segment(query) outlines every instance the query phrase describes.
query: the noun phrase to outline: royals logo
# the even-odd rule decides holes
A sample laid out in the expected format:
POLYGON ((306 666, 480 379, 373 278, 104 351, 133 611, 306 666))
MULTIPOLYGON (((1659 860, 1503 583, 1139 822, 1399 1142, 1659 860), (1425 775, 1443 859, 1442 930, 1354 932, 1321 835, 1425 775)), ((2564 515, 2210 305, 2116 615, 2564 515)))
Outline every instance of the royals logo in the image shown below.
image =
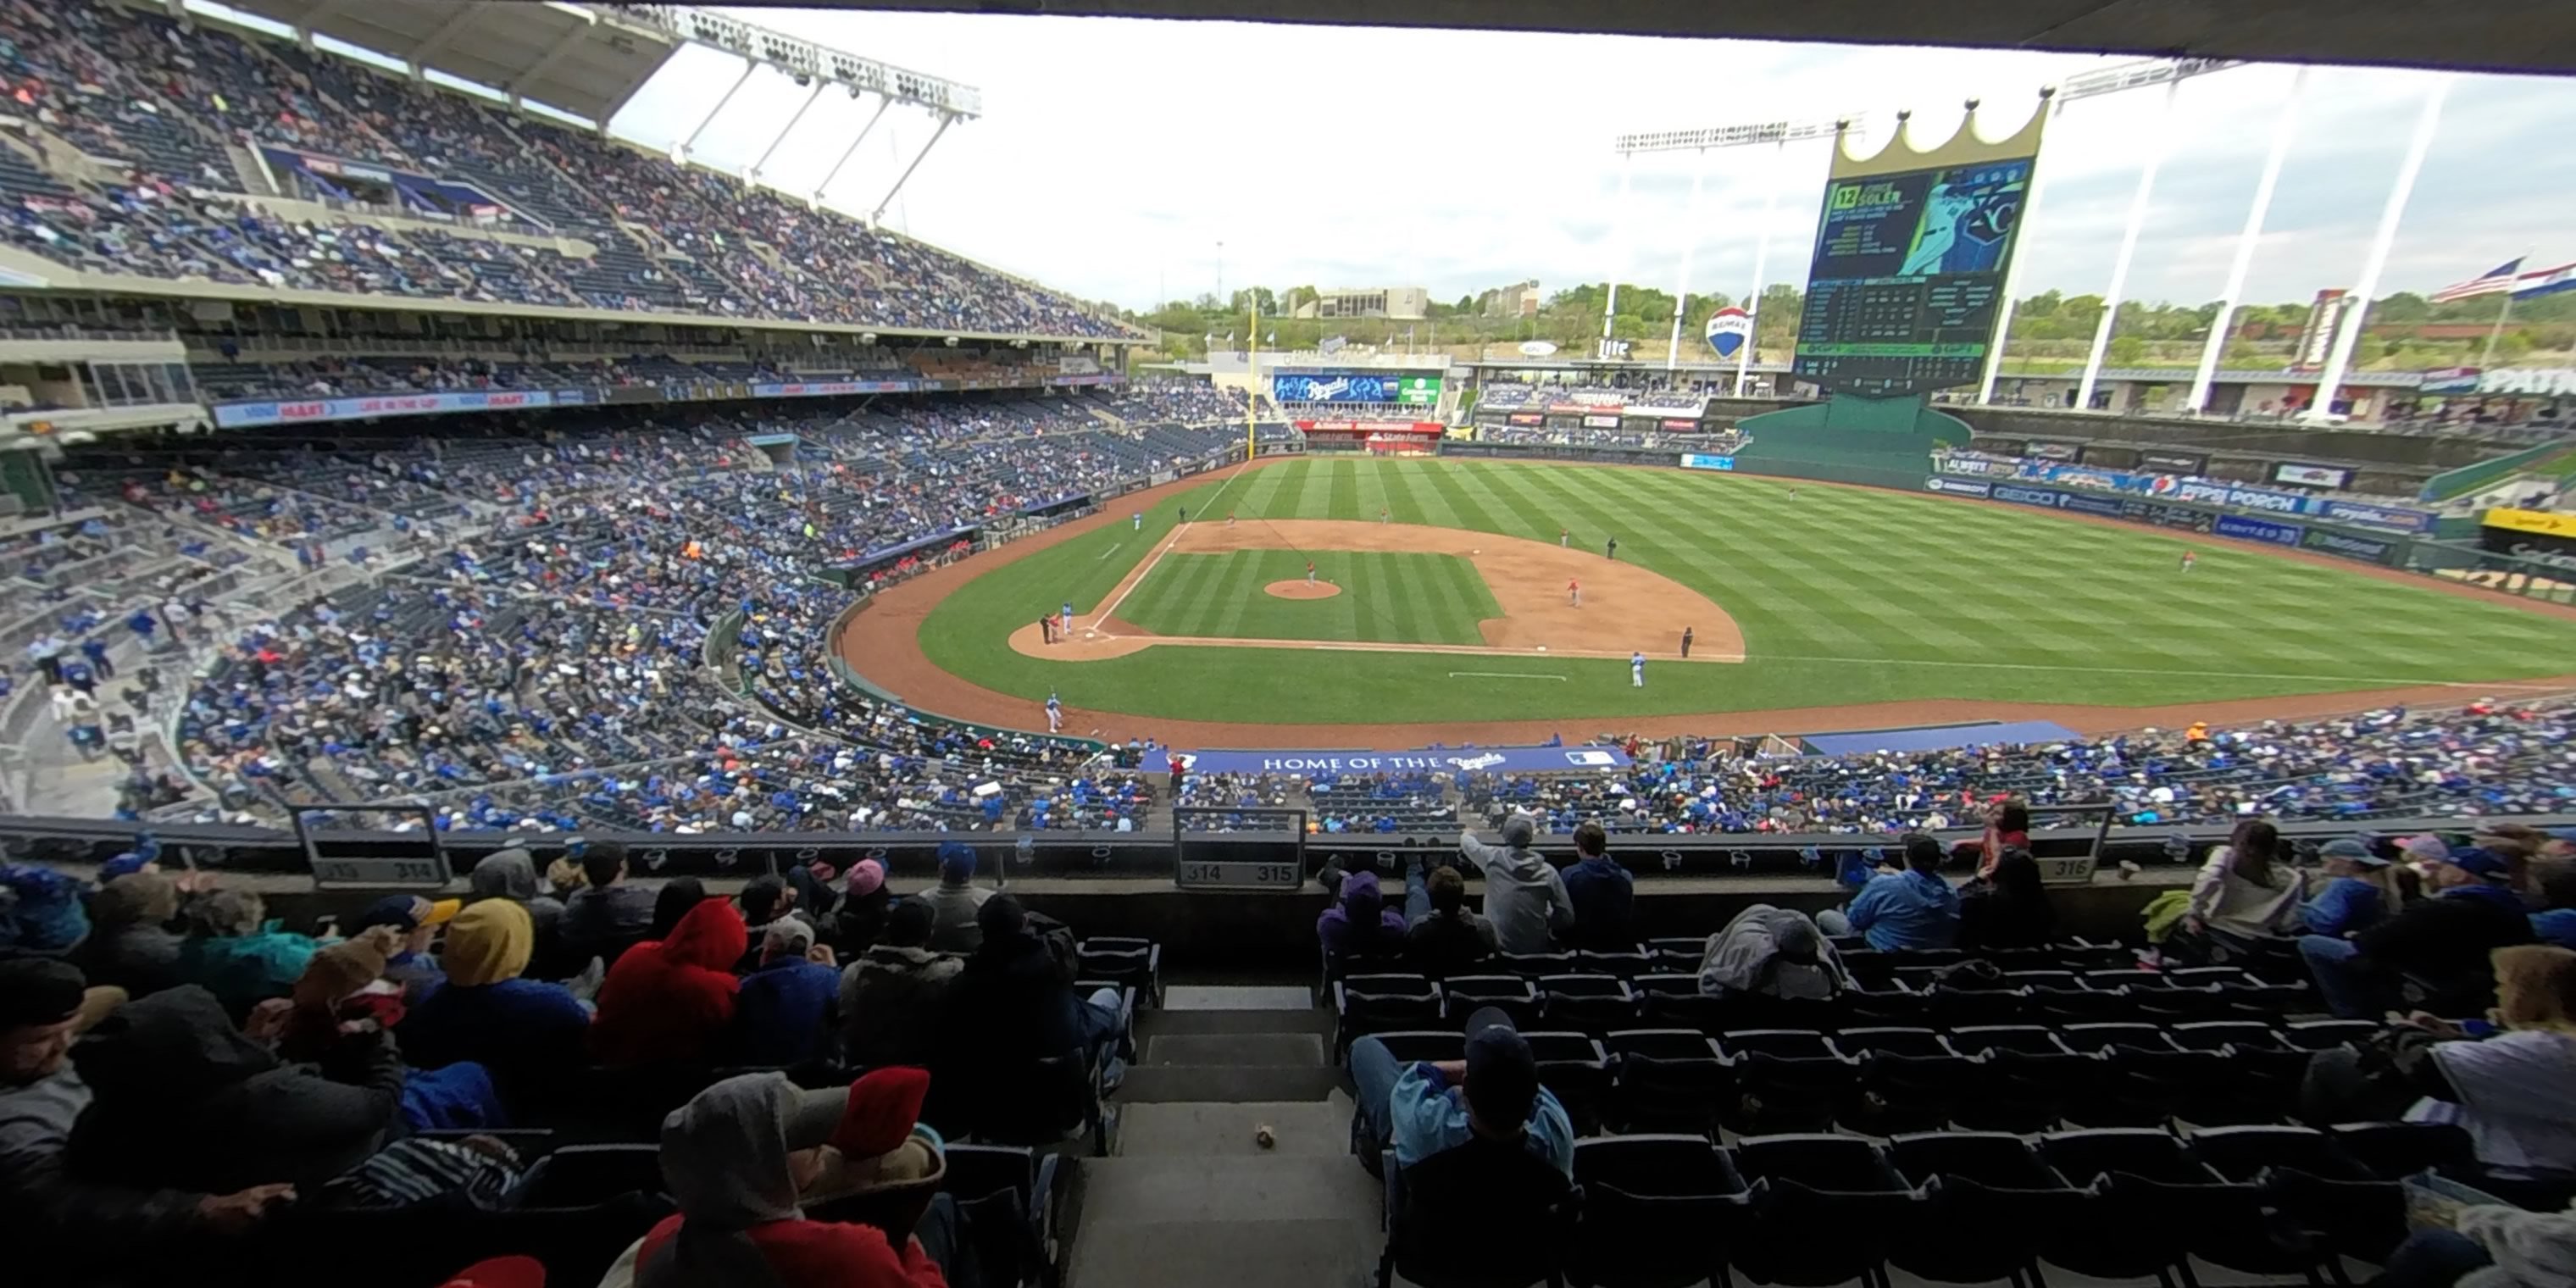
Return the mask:
POLYGON ((1754 318, 1743 309, 1730 306, 1718 310, 1709 317, 1704 329, 1704 337, 1721 359, 1732 359, 1751 342, 1754 318))

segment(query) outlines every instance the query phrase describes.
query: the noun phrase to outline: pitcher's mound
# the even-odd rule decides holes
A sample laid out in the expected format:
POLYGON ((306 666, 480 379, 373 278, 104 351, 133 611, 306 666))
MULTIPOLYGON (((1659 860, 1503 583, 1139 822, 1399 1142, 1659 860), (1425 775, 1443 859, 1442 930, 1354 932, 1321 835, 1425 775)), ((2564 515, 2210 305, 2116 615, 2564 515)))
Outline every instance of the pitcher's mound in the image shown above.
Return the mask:
POLYGON ((1266 593, 1275 597, 1293 600, 1310 600, 1326 598, 1338 595, 1341 591, 1336 584, 1320 582, 1310 583, 1302 579, 1291 579, 1269 583, 1265 588, 1266 593))

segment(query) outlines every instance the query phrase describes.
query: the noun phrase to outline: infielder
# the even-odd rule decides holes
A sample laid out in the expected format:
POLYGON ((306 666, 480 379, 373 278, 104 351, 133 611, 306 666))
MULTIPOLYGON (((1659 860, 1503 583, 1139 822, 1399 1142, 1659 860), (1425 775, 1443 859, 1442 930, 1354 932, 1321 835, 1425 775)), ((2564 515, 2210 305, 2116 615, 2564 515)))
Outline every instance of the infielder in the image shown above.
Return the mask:
POLYGON ((1068 600, 1061 605, 1060 613, 1061 617, 1061 628, 1069 638, 1073 625, 1074 610, 1068 600))
POLYGON ((1615 537, 1607 538, 1605 549, 1605 558, 1615 562, 1618 542, 1615 537))
POLYGON ((1566 528, 1560 527, 1560 548, 1568 548, 1570 544, 1570 533, 1566 528))
POLYGON ((1382 525, 1387 524, 1391 522, 1390 512, 1383 507, 1381 511, 1380 521, 1382 525))
POLYGON ((1645 687, 1644 672, 1646 659, 1641 651, 1632 652, 1631 664, 1632 678, 1632 687, 1645 687))
POLYGON ((1579 579, 1570 579, 1568 585, 1569 602, 1571 606, 1580 607, 1580 596, 1579 579))
POLYGON ((1045 704, 1046 714, 1050 733, 1060 733, 1062 725, 1062 711, 1060 701, 1057 695, 1052 690, 1045 704))
POLYGON ((1689 656, 1695 634, 1694 629, 1687 626, 1681 636, 1680 647, 1680 656, 1686 660, 1689 656))
POLYGON ((1140 511, 1131 513, 1131 521, 1133 530, 1137 531, 1141 531, 1142 516, 1140 511))

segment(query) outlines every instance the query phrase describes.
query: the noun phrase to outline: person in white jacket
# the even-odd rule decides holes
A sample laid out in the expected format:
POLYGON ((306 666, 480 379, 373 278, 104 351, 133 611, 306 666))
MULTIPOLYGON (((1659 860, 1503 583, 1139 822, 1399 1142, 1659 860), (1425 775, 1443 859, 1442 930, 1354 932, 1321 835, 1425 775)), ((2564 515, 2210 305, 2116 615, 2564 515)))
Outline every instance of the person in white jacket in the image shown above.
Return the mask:
POLYGON ((2561 1288, 2576 1281, 2576 1205, 2562 1212, 2542 1213, 2501 1204, 2464 1207, 2457 1212, 2454 1229, 2415 1232, 2392 1253, 2372 1288, 2561 1288))
POLYGON ((1553 936, 1573 927, 1574 907, 1559 872, 1531 849, 1537 831, 1535 819, 1517 812, 1504 820, 1501 847, 1480 841, 1471 833, 1461 833, 1460 854, 1478 869, 1484 881, 1483 914, 1493 924, 1501 952, 1523 954, 1551 951, 1553 936))

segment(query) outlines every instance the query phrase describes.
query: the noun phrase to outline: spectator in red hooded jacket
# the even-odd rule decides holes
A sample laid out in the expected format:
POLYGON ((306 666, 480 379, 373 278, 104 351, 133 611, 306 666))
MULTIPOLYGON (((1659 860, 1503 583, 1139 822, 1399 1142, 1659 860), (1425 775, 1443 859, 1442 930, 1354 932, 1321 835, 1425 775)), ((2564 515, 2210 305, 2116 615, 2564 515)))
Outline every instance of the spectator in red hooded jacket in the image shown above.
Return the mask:
POLYGON ((639 944, 616 961, 597 995, 597 1014, 590 1032, 592 1055, 608 1065, 705 1060, 715 1052, 732 1022, 739 980, 730 970, 748 946, 746 924, 729 899, 706 899, 682 917, 667 939, 639 944))

